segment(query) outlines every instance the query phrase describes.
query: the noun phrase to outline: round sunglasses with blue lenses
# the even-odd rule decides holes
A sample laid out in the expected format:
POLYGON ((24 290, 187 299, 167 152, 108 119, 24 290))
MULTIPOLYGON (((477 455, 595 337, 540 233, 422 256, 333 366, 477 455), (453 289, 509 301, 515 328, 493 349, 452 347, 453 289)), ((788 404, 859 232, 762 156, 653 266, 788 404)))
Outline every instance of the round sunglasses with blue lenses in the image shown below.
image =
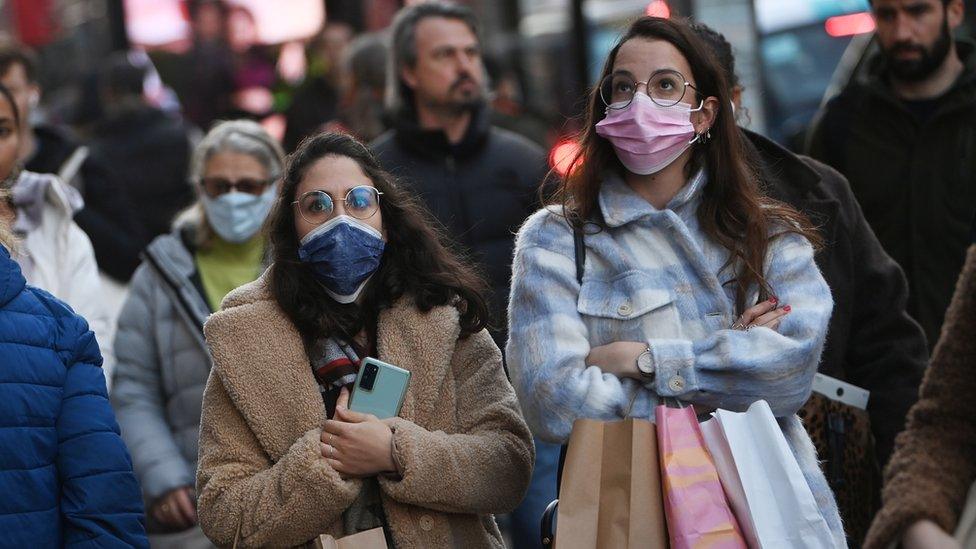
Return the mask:
MULTIPOLYGON (((299 213, 304 220, 315 225, 321 224, 329 220, 334 212, 334 198, 324 190, 313 190, 303 194, 291 204, 298 206, 299 213)), ((367 219, 375 215, 379 208, 379 198, 383 193, 374 187, 366 185, 351 188, 343 198, 344 213, 358 219, 367 219)))

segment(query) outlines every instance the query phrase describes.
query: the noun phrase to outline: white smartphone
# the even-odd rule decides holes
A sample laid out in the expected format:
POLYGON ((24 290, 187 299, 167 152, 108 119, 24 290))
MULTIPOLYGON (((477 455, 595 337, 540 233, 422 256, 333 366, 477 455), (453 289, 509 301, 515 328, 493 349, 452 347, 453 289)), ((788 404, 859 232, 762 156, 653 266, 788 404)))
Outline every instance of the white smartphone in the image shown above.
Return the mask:
POLYGON ((823 374, 817 373, 814 378, 813 387, 814 391, 832 400, 846 404, 862 410, 866 410, 870 394, 868 390, 823 374))

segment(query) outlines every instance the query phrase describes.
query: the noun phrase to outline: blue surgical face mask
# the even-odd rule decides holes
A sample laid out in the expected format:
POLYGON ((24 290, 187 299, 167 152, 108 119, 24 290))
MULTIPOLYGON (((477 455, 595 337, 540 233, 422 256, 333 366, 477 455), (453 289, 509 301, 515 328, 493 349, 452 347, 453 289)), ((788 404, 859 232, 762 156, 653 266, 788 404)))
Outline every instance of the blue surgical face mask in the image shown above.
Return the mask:
POLYGON ((271 185, 262 195, 256 195, 234 191, 212 198, 203 195, 203 203, 211 226, 218 235, 227 242, 240 243, 247 241, 256 234, 266 219, 274 202, 276 193, 276 185, 271 185))
POLYGON ((381 233, 364 222, 348 216, 340 215, 319 226, 302 238, 298 252, 300 260, 311 268, 330 296, 340 303, 351 303, 357 300, 372 275, 379 266, 385 249, 385 243, 381 233))

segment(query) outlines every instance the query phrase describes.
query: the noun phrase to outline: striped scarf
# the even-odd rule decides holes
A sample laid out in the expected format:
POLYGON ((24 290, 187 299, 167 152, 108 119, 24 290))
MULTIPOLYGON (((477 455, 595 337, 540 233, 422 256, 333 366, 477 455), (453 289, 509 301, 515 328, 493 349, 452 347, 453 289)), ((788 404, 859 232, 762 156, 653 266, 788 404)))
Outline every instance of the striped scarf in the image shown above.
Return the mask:
POLYGON ((359 357, 366 354, 356 346, 332 337, 319 339, 313 348, 311 355, 311 367, 330 418, 334 415, 336 403, 342 388, 347 386, 351 388, 356 379, 361 361, 359 357))
MULTIPOLYGON (((343 386, 352 386, 356 379, 361 361, 360 357, 364 357, 369 354, 357 346, 335 338, 321 338, 312 349, 311 366, 326 408, 328 417, 332 418, 335 413, 336 402, 343 386)), ((357 498, 343 514, 343 528, 346 535, 350 535, 379 527, 383 528, 388 547, 395 548, 382 503, 380 488, 376 478, 369 478, 364 480, 361 490, 357 498)))

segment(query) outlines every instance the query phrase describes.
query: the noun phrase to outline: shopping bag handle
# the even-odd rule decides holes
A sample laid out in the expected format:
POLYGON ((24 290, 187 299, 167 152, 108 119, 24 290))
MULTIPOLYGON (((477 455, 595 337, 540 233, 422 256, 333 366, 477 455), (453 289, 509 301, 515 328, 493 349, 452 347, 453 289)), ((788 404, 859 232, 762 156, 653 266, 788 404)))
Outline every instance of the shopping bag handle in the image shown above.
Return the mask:
POLYGON ((681 400, 675 397, 662 397, 662 401, 667 407, 682 409, 688 407, 683 404, 681 400), (675 404, 672 406, 668 405, 669 400, 675 404))
POLYGON ((542 546, 546 548, 550 548, 554 546, 555 537, 555 533, 553 530, 553 524, 556 514, 559 500, 557 499, 549 503, 542 516, 541 521, 541 538, 542 546))

